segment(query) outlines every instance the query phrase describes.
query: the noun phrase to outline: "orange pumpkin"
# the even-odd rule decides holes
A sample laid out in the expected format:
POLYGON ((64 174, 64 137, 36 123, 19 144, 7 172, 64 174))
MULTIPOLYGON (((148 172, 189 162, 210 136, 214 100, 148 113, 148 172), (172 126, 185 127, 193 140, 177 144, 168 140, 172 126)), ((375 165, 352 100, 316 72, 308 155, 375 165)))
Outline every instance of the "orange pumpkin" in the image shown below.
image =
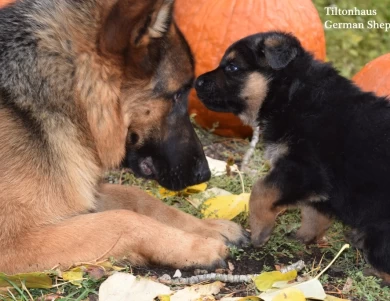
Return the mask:
POLYGON ((372 91, 381 96, 390 96, 390 52, 377 58, 367 64, 353 77, 353 81, 365 91, 372 91))
POLYGON ((9 3, 14 2, 14 0, 0 0, 0 8, 8 4, 9 3))
MULTIPOLYGON (((175 9, 175 19, 190 45, 194 54, 196 62, 195 72, 197 76, 213 69, 217 66, 224 52, 230 44, 241 38, 254 33, 272 30, 281 30, 294 33, 300 40, 305 48, 313 53, 319 59, 325 59, 325 41, 324 32, 320 18, 311 0, 213 0, 176 0, 175 9)), ((189 114, 196 113, 196 122, 205 128, 212 128, 215 122, 220 123, 214 133, 225 136, 246 137, 251 136, 251 128, 243 126, 240 120, 231 114, 211 112, 197 99, 195 91, 191 91, 189 103, 189 114)))

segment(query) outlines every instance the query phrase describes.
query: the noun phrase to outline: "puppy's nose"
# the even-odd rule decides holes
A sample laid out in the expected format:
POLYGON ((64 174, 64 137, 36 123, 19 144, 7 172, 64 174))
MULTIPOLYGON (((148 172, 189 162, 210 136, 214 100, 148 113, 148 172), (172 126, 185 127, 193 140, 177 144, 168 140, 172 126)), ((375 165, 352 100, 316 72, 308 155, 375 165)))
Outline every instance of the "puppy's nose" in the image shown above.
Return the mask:
POLYGON ((202 87, 205 81, 203 80, 205 79, 200 78, 199 77, 196 81, 195 85, 198 87, 202 87))

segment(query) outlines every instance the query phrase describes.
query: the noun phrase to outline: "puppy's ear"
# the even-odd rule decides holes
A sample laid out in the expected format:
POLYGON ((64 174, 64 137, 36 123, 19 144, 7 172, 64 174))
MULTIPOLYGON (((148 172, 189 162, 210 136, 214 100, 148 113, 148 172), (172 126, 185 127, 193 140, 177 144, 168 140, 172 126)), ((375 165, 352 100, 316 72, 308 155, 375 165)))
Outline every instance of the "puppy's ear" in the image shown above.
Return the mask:
POLYGON ((263 46, 261 50, 264 53, 266 60, 270 67, 276 70, 279 70, 284 68, 297 56, 299 48, 301 47, 299 41, 293 36, 289 34, 279 33, 271 33, 269 36, 265 37, 263 46))
POLYGON ((100 49, 104 52, 119 54, 129 47, 135 47, 146 46, 150 43, 152 39, 156 39, 164 37, 167 33, 172 22, 173 4, 175 0, 118 0, 112 7, 106 18, 101 31, 99 43, 100 49))

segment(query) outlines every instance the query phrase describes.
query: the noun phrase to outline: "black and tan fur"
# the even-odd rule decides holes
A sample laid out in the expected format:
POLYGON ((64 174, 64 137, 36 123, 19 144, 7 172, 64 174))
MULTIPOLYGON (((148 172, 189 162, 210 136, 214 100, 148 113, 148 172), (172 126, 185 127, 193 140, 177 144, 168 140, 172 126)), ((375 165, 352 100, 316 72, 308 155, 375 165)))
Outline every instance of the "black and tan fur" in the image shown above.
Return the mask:
POLYGON ((254 185, 250 200, 250 222, 253 245, 261 246, 267 241, 272 231, 277 214, 283 209, 290 206, 302 206, 302 225, 297 234, 298 239, 308 243, 321 238, 331 223, 331 217, 337 218, 354 229, 353 241, 356 246, 363 249, 367 259, 378 271, 379 275, 389 283, 390 275, 390 186, 388 182, 390 177, 390 106, 388 100, 362 91, 350 81, 344 78, 330 65, 316 60, 305 50, 294 36, 279 32, 266 32, 246 37, 228 48, 218 68, 199 77, 196 83, 197 93, 206 106, 212 110, 235 113, 246 123, 261 127, 266 159, 270 160, 271 168, 268 174, 254 185))
POLYGON ((123 161, 142 176, 155 179, 168 188, 181 189, 185 186, 207 180, 210 174, 201 146, 186 114, 187 94, 193 80, 193 64, 189 48, 172 19, 173 0, 20 0, 0 10, 0 271, 10 273, 43 270, 58 266, 65 268, 77 262, 88 262, 110 256, 127 259, 134 264, 161 264, 178 267, 223 265, 227 254, 226 242, 237 243, 245 240, 242 229, 234 223, 216 220, 199 220, 166 205, 135 188, 101 183, 102 171, 119 165, 123 161))

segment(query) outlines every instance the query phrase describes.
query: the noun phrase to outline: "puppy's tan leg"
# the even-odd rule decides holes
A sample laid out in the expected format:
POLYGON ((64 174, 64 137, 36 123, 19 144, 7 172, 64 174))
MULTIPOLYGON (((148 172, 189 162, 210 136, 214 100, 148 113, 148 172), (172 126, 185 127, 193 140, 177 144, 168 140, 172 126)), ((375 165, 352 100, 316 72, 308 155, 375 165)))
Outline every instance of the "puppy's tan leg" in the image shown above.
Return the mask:
POLYGON ((301 215, 302 219, 301 222, 301 226, 296 234, 296 238, 306 244, 312 243, 321 240, 332 223, 332 220, 328 217, 322 214, 317 210, 310 206, 303 206, 301 209, 301 215))
POLYGON ((275 220, 280 211, 284 209, 284 207, 275 205, 280 195, 280 191, 277 189, 266 184, 262 178, 254 184, 251 194, 249 205, 250 214, 249 218, 251 230, 251 238, 254 246, 259 247, 265 244, 269 238, 274 226, 275 220))
POLYGON ((228 254, 228 249, 221 241, 187 233, 176 228, 169 227, 150 218, 127 210, 112 210, 99 213, 86 214, 67 219, 55 224, 43 226, 25 233, 20 233, 20 238, 11 245, 0 246, 0 271, 8 273, 39 271, 52 268, 58 265, 62 268, 66 268, 77 262, 88 262, 113 256, 117 258, 126 257, 132 264, 157 264, 171 266, 177 268, 183 268, 195 266, 210 268, 216 266, 224 266, 224 259, 228 254))
POLYGON ((101 196, 100 201, 97 206, 99 211, 103 211, 113 209, 127 209, 153 218, 164 224, 180 229, 187 232, 222 240, 227 243, 236 244, 236 245, 248 243, 248 233, 237 224, 226 220, 212 220, 214 219, 201 220, 183 212, 176 208, 168 206, 156 198, 135 187, 118 185, 105 184, 101 186, 101 196))

